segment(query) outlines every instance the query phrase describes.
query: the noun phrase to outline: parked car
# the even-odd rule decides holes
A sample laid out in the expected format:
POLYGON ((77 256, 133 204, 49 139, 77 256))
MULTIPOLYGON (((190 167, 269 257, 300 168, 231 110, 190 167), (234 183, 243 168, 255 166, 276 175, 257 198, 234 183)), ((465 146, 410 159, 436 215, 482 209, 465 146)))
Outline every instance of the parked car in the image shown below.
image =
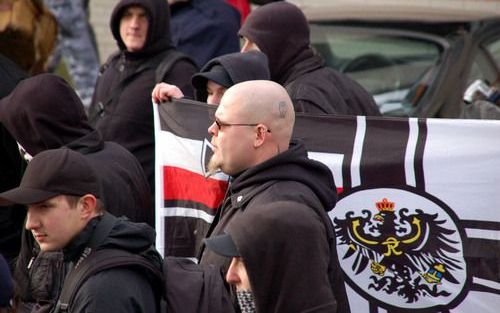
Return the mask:
POLYGON ((327 64, 355 79, 372 93, 382 113, 389 116, 434 117, 458 118, 464 108, 463 95, 468 86, 479 79, 490 85, 500 84, 500 6, 491 2, 489 6, 473 1, 441 1, 429 2, 415 1, 305 0, 290 0, 303 10, 311 24, 311 41, 314 48, 324 57, 327 64))

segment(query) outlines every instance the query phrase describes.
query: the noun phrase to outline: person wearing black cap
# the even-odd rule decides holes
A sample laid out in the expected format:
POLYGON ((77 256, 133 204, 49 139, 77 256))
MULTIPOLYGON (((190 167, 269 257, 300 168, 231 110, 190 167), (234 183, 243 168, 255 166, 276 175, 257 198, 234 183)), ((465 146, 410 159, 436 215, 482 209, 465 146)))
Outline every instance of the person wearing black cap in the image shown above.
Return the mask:
POLYGON ((283 1, 266 4, 252 11, 239 31, 245 42, 241 50, 243 52, 254 50, 262 51, 269 58, 269 66, 272 80, 284 86, 292 99, 296 112, 301 112, 319 114, 380 116, 380 112, 372 96, 357 82, 331 68, 324 65, 324 60, 314 52, 310 44, 310 31, 308 23, 302 11, 293 4, 283 1))
MULTIPOLYGON (((108 211, 117 216, 125 215, 133 222, 146 222, 154 226, 154 214, 149 185, 142 168, 138 161, 128 150, 116 143, 102 140, 101 134, 90 126, 81 101, 71 86, 62 78, 53 74, 41 74, 21 81, 10 95, 0 101, 0 121, 14 138, 13 143, 17 150, 16 139, 26 154, 34 156, 47 149, 54 149, 64 146, 84 154, 94 170, 98 173, 103 192, 101 199, 108 211)), ((41 252, 30 233, 25 233, 21 239, 22 227, 26 213, 22 206, 11 210, 15 216, 19 215, 19 222, 5 230, 18 229, 19 235, 17 244, 21 249, 15 265, 14 275, 18 285, 18 298, 26 305, 49 305, 53 302, 48 300, 56 295, 57 283, 58 279, 52 275, 62 262, 62 252, 41 252), (29 262, 45 265, 28 270, 29 262)), ((4 191, 19 185, 23 173, 19 171, 19 180, 10 182, 9 186, 0 190, 4 191)), ((16 233, 11 230, 8 234, 13 238, 16 233)), ((1 238, 6 240, 10 237, 6 235, 1 238)), ((13 225, 15 220, 11 218, 10 221, 13 225)))
MULTIPOLYGON (((28 165, 22 179, 19 187, 0 193, 0 204, 22 203, 27 206, 26 229, 32 233, 42 251, 63 251, 65 264, 60 270, 75 268, 94 251, 110 248, 128 251, 137 254, 148 255, 147 259, 154 267, 161 268, 161 258, 153 247, 155 236, 154 230, 146 224, 138 224, 117 218, 106 212, 102 200, 102 191, 97 174, 84 155, 69 149, 61 149, 47 150, 36 155, 28 165)), ((85 281, 78 291, 68 310, 70 312, 156 312, 158 308, 154 290, 147 277, 128 268, 113 268, 95 274, 85 281)), ((42 266, 39 264, 30 264, 30 266, 42 266)))
POLYGON ((282 202, 264 206, 259 210, 246 210, 226 227, 225 233, 205 240, 206 248, 220 255, 232 258, 226 276, 226 281, 235 287, 240 308, 243 313, 258 312, 290 313, 297 312, 336 312, 336 304, 335 299, 331 294, 327 275, 316 269, 325 266, 324 261, 321 256, 325 247, 321 244, 325 235, 323 228, 307 221, 316 218, 316 213, 305 205, 298 205, 292 202, 282 202))
MULTIPOLYGON (((270 80, 270 75, 268 65, 267 58, 264 54, 258 51, 254 51, 250 53, 233 53, 224 55, 210 60, 200 71, 192 77, 191 82, 195 90, 195 100, 208 103, 209 104, 218 105, 222 96, 227 89, 235 84, 245 81, 252 80, 270 80)), ((156 85, 152 93, 153 101, 157 103, 164 101, 170 98, 181 98, 185 95, 175 86, 163 83, 156 85)))

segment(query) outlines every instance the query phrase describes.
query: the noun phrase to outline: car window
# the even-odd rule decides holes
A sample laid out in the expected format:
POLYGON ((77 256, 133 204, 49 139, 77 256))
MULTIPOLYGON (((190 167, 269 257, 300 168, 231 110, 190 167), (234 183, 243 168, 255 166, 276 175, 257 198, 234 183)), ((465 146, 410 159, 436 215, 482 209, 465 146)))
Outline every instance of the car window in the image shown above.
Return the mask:
POLYGON ((480 49, 474 57, 469 75, 467 78, 467 86, 477 80, 481 80, 489 84, 495 82, 497 78, 495 65, 491 61, 491 60, 485 50, 480 49))
POLYGON ((499 66, 500 68, 500 40, 496 40, 486 45, 486 48, 487 50, 494 60, 498 68, 499 66))
POLYGON ((421 84, 423 79, 432 79, 428 76, 439 60, 442 48, 435 42, 398 32, 362 27, 349 27, 327 24, 311 24, 311 43, 314 49, 325 58, 326 64, 351 77, 372 93, 382 113, 386 115, 406 115, 412 107, 410 94, 421 84))

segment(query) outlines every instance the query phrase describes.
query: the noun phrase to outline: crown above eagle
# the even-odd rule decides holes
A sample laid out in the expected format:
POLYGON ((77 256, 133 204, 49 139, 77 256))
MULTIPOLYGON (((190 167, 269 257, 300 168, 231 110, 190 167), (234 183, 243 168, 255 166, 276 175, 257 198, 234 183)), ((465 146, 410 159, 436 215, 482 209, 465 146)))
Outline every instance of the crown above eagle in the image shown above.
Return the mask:
POLYGON ((388 199, 387 198, 383 198, 381 201, 377 202, 376 201, 376 206, 379 211, 382 212, 394 212, 395 204, 394 202, 388 201, 388 199))

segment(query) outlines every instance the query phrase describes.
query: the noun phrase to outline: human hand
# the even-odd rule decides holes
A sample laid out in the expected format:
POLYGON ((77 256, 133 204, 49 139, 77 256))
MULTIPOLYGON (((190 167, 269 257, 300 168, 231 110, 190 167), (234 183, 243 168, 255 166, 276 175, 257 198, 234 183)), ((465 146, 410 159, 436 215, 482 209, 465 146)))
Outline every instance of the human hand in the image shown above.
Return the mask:
POLYGON ((159 103, 170 100, 172 98, 178 99, 184 97, 184 96, 182 92, 177 86, 165 83, 158 83, 154 88, 152 92, 152 99, 154 103, 159 103))

